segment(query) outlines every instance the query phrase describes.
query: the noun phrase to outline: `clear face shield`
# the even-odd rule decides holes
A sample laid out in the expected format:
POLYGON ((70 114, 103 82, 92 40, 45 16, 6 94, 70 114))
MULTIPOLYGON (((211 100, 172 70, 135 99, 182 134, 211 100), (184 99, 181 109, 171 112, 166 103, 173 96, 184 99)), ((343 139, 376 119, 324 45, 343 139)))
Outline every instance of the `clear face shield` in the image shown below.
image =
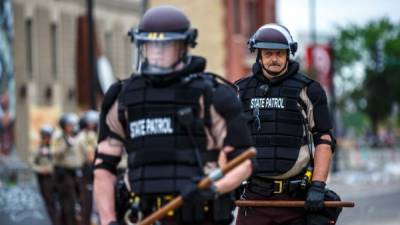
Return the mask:
POLYGON ((160 75, 166 74, 180 69, 185 65, 183 61, 186 54, 186 47, 182 41, 145 41, 140 44, 138 49, 139 53, 138 72, 144 72, 149 74, 160 75))

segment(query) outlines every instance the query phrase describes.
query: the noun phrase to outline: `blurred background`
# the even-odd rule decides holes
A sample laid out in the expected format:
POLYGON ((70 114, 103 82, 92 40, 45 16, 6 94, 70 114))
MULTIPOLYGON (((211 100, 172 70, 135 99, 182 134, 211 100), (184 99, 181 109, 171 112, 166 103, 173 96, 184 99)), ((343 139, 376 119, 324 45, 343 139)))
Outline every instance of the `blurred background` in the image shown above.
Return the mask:
MULTIPOLYGON (((73 112, 79 115, 91 109, 99 110, 103 94, 114 80, 128 78, 136 69, 136 51, 127 34, 129 30, 137 25, 145 10, 153 6, 164 4, 175 5, 185 12, 199 32, 198 45, 191 53, 207 57, 207 70, 222 75, 232 82, 248 74, 255 59, 246 46, 247 39, 264 23, 276 22, 286 26, 300 46, 295 59, 300 62, 302 71, 320 82, 328 93, 338 144, 329 179, 328 185, 345 199, 355 201, 356 208, 344 210, 338 223, 343 225, 368 224, 392 225, 400 223, 400 154, 399 143, 400 63, 400 3, 395 0, 378 1, 368 0, 190 0, 0 0, 0 224, 50 224, 29 160, 40 142, 40 127, 45 123, 57 128, 60 116, 66 112, 73 112)), ((95 209, 91 223, 96 224, 95 209)))

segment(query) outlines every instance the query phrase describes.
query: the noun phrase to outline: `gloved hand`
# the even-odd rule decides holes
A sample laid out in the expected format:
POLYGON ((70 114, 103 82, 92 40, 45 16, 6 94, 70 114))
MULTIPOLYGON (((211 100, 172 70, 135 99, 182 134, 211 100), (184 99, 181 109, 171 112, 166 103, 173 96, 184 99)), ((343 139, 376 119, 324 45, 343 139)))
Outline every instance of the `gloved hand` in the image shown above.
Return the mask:
POLYGON ((324 182, 318 181, 313 181, 310 186, 308 190, 305 205, 304 207, 306 211, 311 212, 316 212, 321 211, 324 207, 325 188, 326 184, 324 182))
POLYGON ((188 203, 199 204, 203 203, 205 201, 217 198, 218 196, 217 189, 215 185, 216 184, 209 185, 211 186, 205 189, 198 189, 197 186, 197 182, 193 182, 188 185, 182 189, 181 194, 183 198, 184 203, 188 203))

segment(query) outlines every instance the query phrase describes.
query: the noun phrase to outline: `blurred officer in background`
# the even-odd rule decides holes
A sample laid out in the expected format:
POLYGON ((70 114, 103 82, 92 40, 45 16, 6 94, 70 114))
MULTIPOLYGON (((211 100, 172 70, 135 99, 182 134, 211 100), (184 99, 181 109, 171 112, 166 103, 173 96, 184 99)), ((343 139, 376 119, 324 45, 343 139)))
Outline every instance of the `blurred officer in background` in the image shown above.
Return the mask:
POLYGON ((306 200, 305 209, 299 208, 240 208, 237 221, 237 225, 275 225, 279 224, 292 225, 305 225, 306 211, 310 214, 324 210, 325 187, 332 155, 335 148, 335 140, 332 134, 332 125, 329 113, 326 94, 319 83, 299 72, 299 64, 291 59, 297 49, 297 43, 293 41, 292 36, 286 28, 277 24, 266 24, 258 29, 248 42, 248 46, 252 52, 257 51, 257 57, 253 67, 253 74, 236 82, 239 90, 240 99, 248 116, 252 118, 251 129, 257 152, 257 168, 249 180, 242 197, 246 200, 306 200), (315 147, 315 156, 312 150, 312 142, 315 147))
POLYGON ((97 144, 97 131, 99 116, 98 112, 93 110, 84 112, 80 119, 79 123, 80 131, 77 137, 77 143, 80 151, 84 156, 84 161, 82 169, 82 174, 80 194, 81 204, 82 208, 81 206, 82 225, 90 225, 91 219, 93 197, 92 199, 93 183, 93 172, 92 167, 96 148, 97 144))
POLYGON ((196 45, 197 30, 190 27, 189 19, 179 9, 169 6, 160 6, 148 10, 140 21, 139 28, 131 32, 132 38, 139 51, 139 61, 138 72, 127 80, 114 84, 105 95, 100 116, 99 145, 96 153, 94 178, 94 193, 102 225, 117 224, 114 201, 114 187, 116 180, 116 171, 122 152, 126 150, 128 154, 128 172, 125 180, 128 188, 139 200, 139 211, 146 216, 159 208, 175 196, 183 195, 184 205, 179 209, 170 212, 159 223, 164 224, 230 224, 232 219, 233 202, 229 193, 250 175, 252 169, 250 159, 244 162, 206 190, 197 190, 196 185, 199 178, 204 176, 233 158, 251 146, 250 134, 246 127, 246 121, 234 89, 231 85, 219 83, 215 75, 204 72, 206 64, 205 58, 188 55, 188 48, 196 45))
POLYGON ((59 125, 61 129, 60 133, 54 135, 52 146, 55 158, 55 174, 58 188, 61 207, 61 220, 64 225, 77 225, 79 206, 78 192, 79 188, 79 181, 82 176, 82 168, 84 157, 77 144, 76 133, 78 126, 78 118, 76 114, 72 113, 67 113, 62 115, 59 121, 59 125))
POLYGON ((56 184, 54 178, 54 157, 50 147, 52 134, 53 134, 53 126, 46 124, 41 127, 40 132, 40 138, 39 145, 37 149, 31 156, 30 161, 32 168, 36 174, 37 179, 39 186, 49 217, 53 224, 58 224, 57 218, 58 212, 56 211, 57 207, 57 193, 56 184))

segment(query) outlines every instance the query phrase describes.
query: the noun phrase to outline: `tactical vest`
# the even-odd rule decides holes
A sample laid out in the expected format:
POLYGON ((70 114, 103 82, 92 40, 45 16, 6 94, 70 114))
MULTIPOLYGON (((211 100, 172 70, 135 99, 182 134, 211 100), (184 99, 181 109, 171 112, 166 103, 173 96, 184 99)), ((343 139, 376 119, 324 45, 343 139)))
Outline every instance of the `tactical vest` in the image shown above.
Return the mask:
MULTIPOLYGON (((141 76, 134 76, 125 83, 119 98, 119 111, 120 119, 126 128, 125 132, 127 136, 126 147, 128 155, 129 180, 134 193, 140 195, 150 195, 173 194, 179 193, 180 189, 184 187, 196 177, 203 176, 203 172, 200 168, 196 156, 195 148, 197 148, 202 162, 216 162, 220 151, 206 151, 207 143, 205 130, 207 122, 200 118, 200 109, 199 100, 200 96, 209 96, 211 89, 215 85, 214 81, 198 77, 192 80, 180 81, 164 86, 157 86, 148 82, 141 76), (186 111, 192 112, 184 118, 179 113, 186 111), (185 126, 182 120, 189 121, 189 126, 185 126)), ((208 110, 208 97, 204 97, 204 112, 208 110)))
POLYGON ((287 78, 276 84, 272 84, 261 80, 254 75, 238 82, 239 94, 246 113, 252 117, 251 130, 257 153, 257 164, 256 175, 271 176, 275 176, 283 174, 289 170, 295 163, 298 157, 301 146, 308 143, 305 126, 307 123, 301 111, 301 107, 305 107, 299 96, 301 90, 313 81, 302 74, 297 73, 287 78))

